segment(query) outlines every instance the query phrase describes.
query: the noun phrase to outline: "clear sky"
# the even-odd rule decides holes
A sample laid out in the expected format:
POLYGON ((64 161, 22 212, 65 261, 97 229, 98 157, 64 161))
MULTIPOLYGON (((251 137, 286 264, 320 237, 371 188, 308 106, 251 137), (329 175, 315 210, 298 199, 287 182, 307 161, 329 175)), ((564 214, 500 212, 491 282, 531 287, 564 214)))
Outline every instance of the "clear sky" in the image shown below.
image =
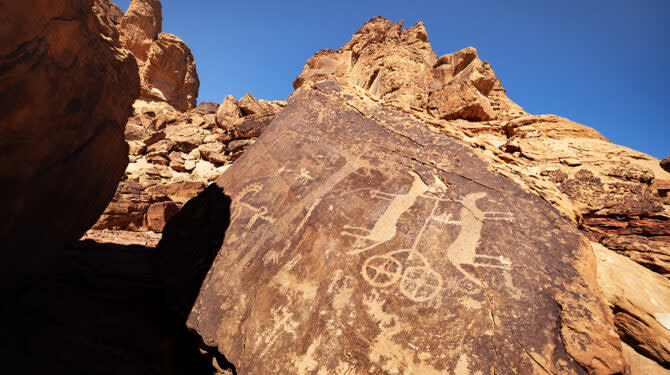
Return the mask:
MULTIPOLYGON (((670 0, 601 0, 523 1, 377 0, 285 1, 163 0, 163 30, 181 37, 193 50, 201 83, 199 101, 221 102, 226 95, 231 94, 238 98, 248 92, 259 98, 271 100, 287 98, 293 90, 292 81, 300 72, 306 60, 322 48, 336 49, 345 44, 362 24, 374 16, 381 15, 393 21, 404 20, 406 28, 419 21, 425 22, 430 42, 438 56, 472 46, 477 48, 482 59, 489 61, 511 99, 532 114, 556 114, 595 128, 612 141, 661 158, 670 154, 670 126, 667 115, 670 79, 666 67, 669 61, 670 0)), ((125 11, 131 0, 112 0, 125 11)))

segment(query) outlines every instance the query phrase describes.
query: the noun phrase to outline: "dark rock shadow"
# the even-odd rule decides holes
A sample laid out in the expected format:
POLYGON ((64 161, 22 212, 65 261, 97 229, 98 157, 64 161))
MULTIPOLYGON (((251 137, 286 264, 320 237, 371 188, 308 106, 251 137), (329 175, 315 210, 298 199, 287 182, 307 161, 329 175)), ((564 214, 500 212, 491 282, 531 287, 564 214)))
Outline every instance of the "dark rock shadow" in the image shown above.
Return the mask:
MULTIPOLYGON (((189 314, 198 296, 201 287, 222 245, 226 231, 230 223, 230 210, 231 200, 217 184, 211 184, 201 193, 186 204, 167 224, 163 231, 163 236, 157 247, 159 254, 159 272, 164 283, 163 290, 174 325, 185 332, 185 324, 189 314)), ((189 346, 198 347, 203 361, 208 363, 210 373, 212 360, 216 360, 218 366, 232 374, 236 374, 235 367, 221 354, 216 349, 205 346, 199 336, 189 333, 189 346)))
POLYGON ((65 248, 48 268, 37 271, 24 280, 13 280, 21 286, 0 307, 3 326, 0 353, 4 368, 23 374, 212 374, 212 355, 202 355, 199 340, 186 330, 185 321, 202 283, 222 243, 229 222, 230 200, 217 185, 211 185, 182 209, 166 227, 164 239, 157 248, 134 245, 103 244, 88 240, 78 242, 65 248))

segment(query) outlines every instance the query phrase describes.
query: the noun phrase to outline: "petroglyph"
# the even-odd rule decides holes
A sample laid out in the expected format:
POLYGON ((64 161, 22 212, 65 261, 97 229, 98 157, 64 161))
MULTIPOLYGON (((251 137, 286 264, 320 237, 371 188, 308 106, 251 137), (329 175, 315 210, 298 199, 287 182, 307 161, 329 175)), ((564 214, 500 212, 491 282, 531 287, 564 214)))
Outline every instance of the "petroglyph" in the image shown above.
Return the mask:
POLYGON ((366 251, 380 244, 388 241, 394 238, 396 234, 396 227, 400 216, 410 208, 415 203, 417 198, 427 192, 433 190, 423 181, 419 175, 412 171, 408 172, 414 177, 413 183, 407 193, 400 195, 396 195, 382 192, 378 190, 372 191, 372 197, 386 199, 392 201, 371 229, 364 228, 345 225, 341 234, 345 236, 351 236, 357 238, 356 244, 354 246, 355 250, 349 252, 350 255, 355 255, 366 251), (373 243, 367 246, 363 246, 366 241, 372 241, 373 243), (355 231, 368 233, 364 235, 353 233, 355 231))
POLYGON ((296 170, 286 168, 288 164, 285 164, 276 171, 274 175, 275 178, 279 176, 284 173, 297 172, 296 182, 301 184, 305 184, 315 179, 312 176, 312 172, 305 168, 301 168, 299 172, 296 170))
POLYGON ((349 255, 358 255, 390 240, 396 236, 397 226, 400 217, 421 197, 433 200, 432 210, 426 217, 423 226, 417 235, 411 248, 392 251, 385 254, 368 257, 364 262, 362 268, 362 275, 369 284, 378 288, 387 288, 397 283, 402 294, 413 301, 422 302, 432 299, 442 287, 442 279, 439 273, 432 269, 426 258, 416 250, 418 243, 431 220, 443 224, 460 226, 460 231, 454 242, 447 248, 447 259, 468 279, 482 287, 482 282, 470 271, 462 266, 467 265, 502 269, 507 270, 511 269, 511 262, 502 256, 478 254, 476 250, 480 240, 484 220, 513 220, 511 213, 494 211, 484 212, 477 207, 477 202, 488 195, 484 192, 471 193, 456 201, 462 205, 458 220, 454 220, 452 212, 435 215, 439 202, 451 202, 455 200, 440 198, 447 191, 447 185, 435 175, 435 183, 430 186, 416 173, 409 171, 414 178, 408 193, 396 195, 373 190, 371 196, 391 200, 390 204, 371 229, 344 225, 341 235, 355 237, 354 249, 348 252, 349 255))
POLYGON ((310 181, 314 180, 314 177, 311 176, 311 172, 304 168, 302 168, 296 180, 297 182, 301 184, 305 184, 310 181))
POLYGON ((459 201, 462 205, 459 221, 442 221, 443 223, 459 225, 461 229, 457 237, 447 250, 447 256, 451 263, 466 277, 478 285, 482 285, 481 280, 461 266, 465 265, 480 266, 492 268, 511 269, 511 262, 502 256, 494 256, 479 254, 475 251, 479 243, 484 220, 497 220, 512 221, 513 219, 510 213, 492 211, 488 212, 481 211, 477 206, 477 202, 488 195, 484 192, 478 192, 469 194, 459 201), (498 264, 482 263, 477 261, 477 259, 486 259, 495 261, 498 264))
POLYGON ((282 173, 287 172, 295 172, 295 170, 285 168, 288 166, 288 163, 286 163, 276 171, 274 176, 275 178, 280 176, 282 173))
POLYGON ((375 287, 382 288, 388 287, 399 281, 399 287, 402 294, 411 300, 417 302, 424 302, 433 298, 441 288, 442 284, 442 279, 438 273, 431 268, 428 262, 423 255, 412 249, 403 249, 371 257, 366 260, 363 265, 362 272, 364 279, 369 283, 375 287))
POLYGON ((248 195, 253 195, 262 191, 263 187, 260 183, 253 183, 243 189, 239 195, 237 204, 233 206, 231 216, 231 224, 237 221, 244 211, 251 211, 251 218, 244 228, 248 229, 252 228, 255 223, 259 220, 264 220, 270 223, 274 223, 275 219, 268 215, 267 207, 257 207, 242 200, 248 195))

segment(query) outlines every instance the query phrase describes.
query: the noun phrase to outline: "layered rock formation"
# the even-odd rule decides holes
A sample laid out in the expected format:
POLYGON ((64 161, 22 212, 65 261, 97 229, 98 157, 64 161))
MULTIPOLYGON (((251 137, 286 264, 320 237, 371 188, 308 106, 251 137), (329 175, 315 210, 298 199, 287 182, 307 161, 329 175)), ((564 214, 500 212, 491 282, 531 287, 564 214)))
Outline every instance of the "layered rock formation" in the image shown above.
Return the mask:
POLYGON ((198 94, 199 84, 195 61, 190 49, 183 40, 172 34, 162 32, 162 6, 159 0, 132 0, 127 11, 119 21, 116 7, 107 0, 96 0, 99 9, 98 13, 107 16, 106 22, 110 34, 115 33, 122 46, 134 55, 140 68, 139 74, 141 81, 141 95, 144 99, 168 103, 181 112, 195 108, 198 94), (114 11, 104 11, 110 8, 114 11))
POLYGON ((663 277, 643 267, 626 257, 612 251, 599 244, 594 244, 593 248, 598 260, 598 281, 607 302, 615 312, 614 319, 618 332, 635 350, 661 364, 667 365, 670 361, 670 280, 663 277))
POLYGON ((161 232, 165 224, 183 204, 201 192, 207 184, 217 178, 263 131, 285 104, 281 102, 271 102, 255 99, 250 93, 238 101, 229 95, 219 107, 214 103, 202 103, 193 110, 182 113, 165 103, 138 100, 134 105, 134 115, 128 122, 125 135, 130 147, 130 163, 112 201, 93 229, 98 230, 104 229, 161 232))
POLYGON ((133 102, 139 93, 138 68, 132 56, 117 46, 112 38, 99 37, 106 34, 106 26, 100 23, 92 10, 93 0, 75 0, 66 2, 22 1, 4 1, 0 3, 0 37, 3 41, 0 50, 0 150, 0 184, 2 188, 2 206, 6 215, 0 226, 0 237, 8 250, 3 253, 3 266, 12 271, 23 261, 32 269, 42 262, 47 254, 80 237, 97 219, 111 199, 128 161, 128 147, 124 140, 124 129, 133 102))

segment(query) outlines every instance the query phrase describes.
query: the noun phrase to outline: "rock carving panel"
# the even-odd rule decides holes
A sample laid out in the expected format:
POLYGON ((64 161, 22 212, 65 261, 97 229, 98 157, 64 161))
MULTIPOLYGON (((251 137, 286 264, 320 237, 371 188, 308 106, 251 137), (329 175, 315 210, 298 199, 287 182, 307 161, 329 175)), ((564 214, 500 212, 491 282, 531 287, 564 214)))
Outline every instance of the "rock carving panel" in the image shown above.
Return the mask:
POLYGON ((425 302, 436 296, 443 284, 442 278, 438 272, 431 267, 426 257, 416 249, 430 221, 459 227, 459 234, 446 250, 447 259, 465 277, 477 285, 483 286, 476 274, 464 268, 465 265, 511 270, 512 263, 502 256, 478 254, 476 250, 480 241, 484 220, 513 220, 511 213, 493 211, 485 212, 478 208, 477 202, 486 198, 488 193, 480 192, 468 194, 460 199, 449 199, 441 198, 447 193, 447 186, 439 177, 434 175, 434 184, 428 185, 417 172, 409 171, 414 180, 408 191, 403 194, 391 194, 376 190, 371 191, 371 197, 389 200, 390 203, 371 229, 348 225, 344 225, 341 235, 357 238, 352 249, 348 251, 348 255, 359 255, 393 239, 396 235, 398 223, 401 216, 413 206, 419 197, 433 200, 431 213, 425 216, 423 225, 410 248, 391 251, 381 255, 370 256, 364 260, 361 271, 364 279, 371 285, 378 288, 386 288, 398 283, 401 293, 414 302, 425 302), (439 202, 454 202, 458 202, 462 207, 459 213, 460 220, 454 220, 451 213, 436 215, 439 202))

